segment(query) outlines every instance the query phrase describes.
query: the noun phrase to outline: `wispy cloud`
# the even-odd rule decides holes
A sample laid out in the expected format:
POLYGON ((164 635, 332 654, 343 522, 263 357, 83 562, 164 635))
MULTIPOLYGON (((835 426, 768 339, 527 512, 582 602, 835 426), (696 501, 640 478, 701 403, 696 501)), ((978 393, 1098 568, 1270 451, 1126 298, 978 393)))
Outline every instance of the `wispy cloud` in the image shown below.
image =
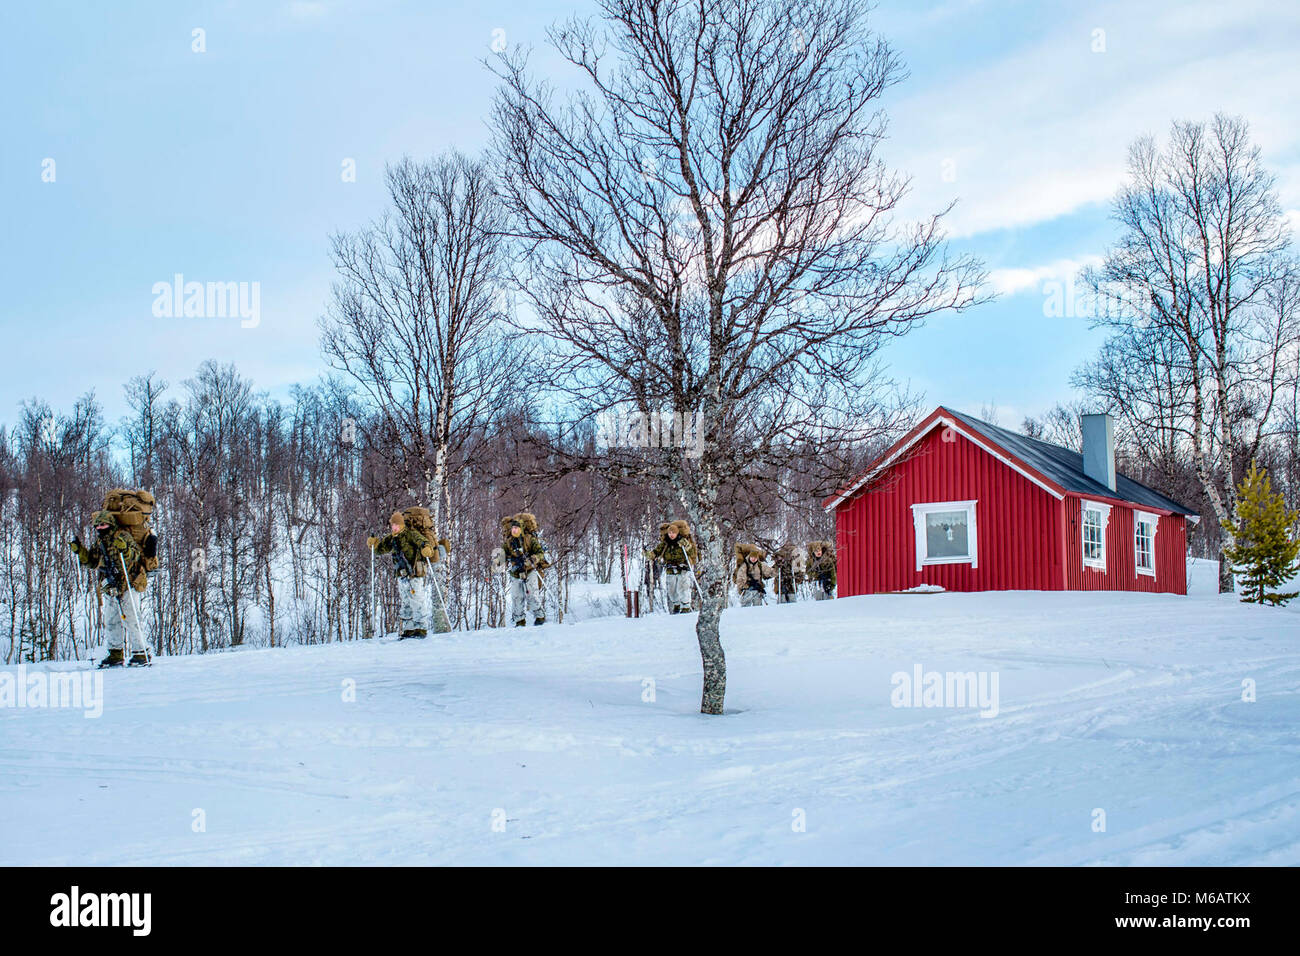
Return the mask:
POLYGON ((1293 208, 1286 210, 1284 215, 1292 232, 1293 238, 1300 238, 1300 209, 1293 208))
MULTIPOLYGON (((902 99, 891 106, 890 160, 914 175, 914 192, 906 211, 917 216, 960 198, 949 223, 952 236, 960 237, 1041 223, 1110 199, 1124 178, 1127 149, 1136 137, 1150 133, 1162 138, 1175 119, 1207 119, 1215 111, 1244 114, 1270 165, 1277 171, 1283 203, 1300 206, 1300 129, 1295 122, 1295 91, 1300 85, 1300 57, 1296 57, 1300 5, 1244 0, 1227 5, 1215 1, 1156 5, 1109 3, 1068 10, 1046 35, 1015 52, 982 56, 976 43, 969 71, 928 82, 921 72, 900 88, 902 99)), ((970 11, 944 6, 946 29, 961 29, 970 11)))
POLYGON ((1086 256, 1079 258, 1065 258, 1046 264, 1030 267, 1001 268, 990 270, 988 279, 989 287, 999 295, 1012 295, 1027 291, 1040 291, 1044 282, 1051 281, 1065 282, 1074 279, 1083 268, 1100 266, 1102 256, 1086 256))

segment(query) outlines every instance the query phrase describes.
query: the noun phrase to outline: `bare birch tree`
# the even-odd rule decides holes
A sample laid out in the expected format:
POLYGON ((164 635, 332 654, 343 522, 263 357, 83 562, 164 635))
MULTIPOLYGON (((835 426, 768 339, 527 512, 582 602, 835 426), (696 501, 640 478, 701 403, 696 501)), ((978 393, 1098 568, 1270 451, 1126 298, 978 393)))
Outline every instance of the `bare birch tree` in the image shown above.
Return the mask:
MULTIPOLYGON (((451 476, 449 464, 473 453, 466 443, 483 434, 483 427, 506 402, 505 394, 518 380, 511 344, 501 333, 504 254, 499 208, 485 164, 454 152, 422 164, 407 159, 386 170, 391 209, 379 222, 358 234, 336 236, 332 247, 339 278, 330 315, 322 322, 322 351, 332 366, 356 381, 378 415, 380 430, 370 444, 389 458, 390 471, 405 478, 408 498, 427 505, 439 534, 448 534, 451 476)), ((445 595, 451 594, 451 557, 433 567, 434 584, 445 595)))
MULTIPOLYGON (((1289 232, 1274 186, 1274 177, 1265 169, 1243 119, 1217 114, 1210 123, 1176 122, 1164 150, 1148 137, 1135 142, 1129 154, 1129 180, 1114 201, 1114 215, 1123 232, 1099 268, 1084 271, 1083 280, 1102 306, 1097 324, 1113 333, 1097 362, 1083 370, 1078 382, 1106 399, 1147 448, 1172 449, 1175 442, 1186 446, 1217 526, 1234 515, 1237 483, 1272 427, 1275 409, 1295 378, 1298 319, 1294 298, 1284 291, 1294 287, 1293 264, 1288 258, 1289 232)), ((1232 591, 1232 575, 1224 561, 1220 573, 1220 591, 1232 591)))
POLYGON ((699 423, 702 441, 630 455, 612 451, 609 469, 669 484, 697 532, 702 605, 696 631, 703 665, 702 713, 723 713, 727 668, 718 629, 729 580, 729 490, 745 492, 739 477, 767 472, 796 446, 833 452, 861 436, 887 399, 863 382, 875 373, 878 348, 928 316, 973 303, 982 274, 976 262, 946 256, 939 215, 900 228, 892 215, 907 186, 876 154, 885 129, 880 96, 903 77, 897 55, 866 26, 866 4, 857 0, 601 0, 599 20, 574 20, 551 30, 551 44, 575 71, 578 90, 564 98, 530 76, 524 55, 505 54, 493 64, 502 82, 494 113, 499 187, 523 251, 518 286, 534 325, 551 340, 548 379, 566 390, 573 416, 597 415, 622 406, 652 417, 662 412, 699 423))
POLYGON ((408 496, 428 506, 438 527, 449 488, 448 458, 492 416, 511 380, 498 320, 502 309, 503 241, 492 183, 483 164, 453 152, 424 164, 407 159, 388 168, 386 175, 391 209, 367 230, 333 237, 333 257, 339 276, 330 313, 321 323, 323 353, 331 366, 356 381, 381 421, 374 447, 390 452, 393 472, 405 476, 408 496))

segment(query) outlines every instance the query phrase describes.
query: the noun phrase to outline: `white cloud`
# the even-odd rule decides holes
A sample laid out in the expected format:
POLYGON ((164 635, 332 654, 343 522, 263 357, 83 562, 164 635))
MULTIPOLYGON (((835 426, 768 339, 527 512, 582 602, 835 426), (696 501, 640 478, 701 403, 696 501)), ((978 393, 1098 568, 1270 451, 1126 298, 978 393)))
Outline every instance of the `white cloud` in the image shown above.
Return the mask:
POLYGON ((1030 267, 1001 268, 990 270, 988 280, 990 288, 999 295, 1012 295, 1026 291, 1039 291, 1043 283, 1049 281, 1065 282, 1074 279, 1083 268, 1100 266, 1102 260, 1101 256, 1085 256, 1077 259, 1065 258, 1046 264, 1030 267))
MULTIPOLYGON (((1283 204, 1300 204, 1300 129, 1295 122, 1295 89, 1300 86, 1300 58, 1294 54, 1300 29, 1300 4, 1282 5, 1246 0, 1227 5, 1206 1, 1157 7, 1144 4, 1105 3, 1066 15, 1068 20, 1032 45, 956 77, 927 85, 919 74, 898 89, 899 100, 889 104, 891 128, 887 159, 915 177, 903 215, 918 217, 960 199, 948 222, 951 236, 960 237, 1047 221, 1092 203, 1107 202, 1123 181, 1128 147, 1141 134, 1163 137, 1174 119, 1208 119, 1216 110, 1245 116, 1269 166, 1276 172, 1283 204), (1092 29, 1106 29, 1106 52, 1091 52, 1092 29)), ((952 19, 952 29, 962 29, 960 14, 952 19)))
POLYGON ((1292 209, 1285 210, 1284 216, 1293 234, 1293 240, 1300 241, 1300 209, 1292 209))

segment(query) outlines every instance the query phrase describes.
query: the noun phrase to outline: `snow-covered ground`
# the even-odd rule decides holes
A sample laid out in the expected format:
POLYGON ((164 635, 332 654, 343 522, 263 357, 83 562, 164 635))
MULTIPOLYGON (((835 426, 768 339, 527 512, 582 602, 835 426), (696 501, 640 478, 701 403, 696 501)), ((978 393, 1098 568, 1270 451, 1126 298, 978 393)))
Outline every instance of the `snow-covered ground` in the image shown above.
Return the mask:
POLYGON ((722 622, 729 663, 728 716, 698 715, 699 675, 692 616, 591 620, 547 627, 463 633, 419 643, 362 643, 160 660, 151 670, 106 673, 102 717, 67 709, 0 708, 0 864, 599 864, 1300 864, 1300 613, 1243 605, 1212 593, 1213 567, 1196 566, 1194 595, 1001 593, 892 595, 727 611, 722 622), (997 715, 983 718, 975 708, 895 708, 893 675, 917 669, 997 675, 997 715), (1255 682, 1257 701, 1242 701, 1246 680, 1255 682))

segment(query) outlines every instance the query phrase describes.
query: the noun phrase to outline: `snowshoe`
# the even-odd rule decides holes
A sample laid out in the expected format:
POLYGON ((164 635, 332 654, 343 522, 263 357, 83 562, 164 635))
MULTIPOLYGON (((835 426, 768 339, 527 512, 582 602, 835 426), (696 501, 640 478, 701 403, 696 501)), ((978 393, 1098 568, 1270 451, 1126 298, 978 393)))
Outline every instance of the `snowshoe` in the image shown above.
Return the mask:
POLYGON ((152 661, 147 653, 137 653, 132 655, 127 664, 132 667, 144 667, 151 666, 152 661))
POLYGON ((98 665, 98 669, 103 669, 122 666, 125 664, 125 658, 122 649, 113 648, 108 651, 107 656, 100 661, 98 665))
POLYGON ((546 624, 546 619, 543 617, 538 617, 533 622, 534 626, 538 626, 546 624))
POLYGON ((527 624, 526 620, 519 620, 515 622, 515 627, 525 627, 527 624))
POLYGON ((411 629, 402 632, 402 633, 398 640, 413 639, 424 639, 426 636, 426 629, 411 629))

